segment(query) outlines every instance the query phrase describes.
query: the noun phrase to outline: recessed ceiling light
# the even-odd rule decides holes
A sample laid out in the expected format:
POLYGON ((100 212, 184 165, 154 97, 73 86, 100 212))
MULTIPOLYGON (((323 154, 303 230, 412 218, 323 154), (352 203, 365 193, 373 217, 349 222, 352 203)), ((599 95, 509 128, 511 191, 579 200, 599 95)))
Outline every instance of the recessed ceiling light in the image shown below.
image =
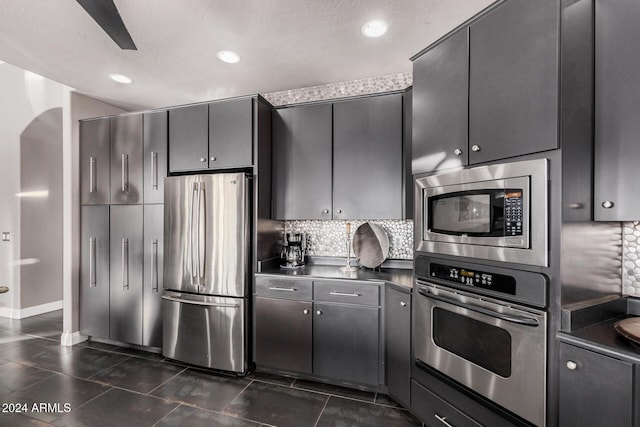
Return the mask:
POLYGON ((387 22, 380 20, 372 20, 363 25, 362 32, 365 36, 374 38, 379 37, 383 35, 387 32, 388 28, 387 22))
POLYGON ((238 63, 241 59, 239 55, 233 51, 223 50, 224 51, 219 51, 217 54, 218 59, 219 59, 224 62, 229 63, 238 63))
POLYGON ((120 74, 111 74, 110 73, 109 78, 119 83, 128 84, 132 83, 132 79, 124 75, 120 74))

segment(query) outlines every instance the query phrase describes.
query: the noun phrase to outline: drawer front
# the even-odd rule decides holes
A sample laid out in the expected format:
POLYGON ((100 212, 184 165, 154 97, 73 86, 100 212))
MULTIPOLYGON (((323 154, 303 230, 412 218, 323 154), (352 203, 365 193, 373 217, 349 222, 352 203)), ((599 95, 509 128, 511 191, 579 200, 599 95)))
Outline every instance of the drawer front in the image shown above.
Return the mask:
POLYGON ((311 300, 313 295, 312 290, 312 281, 310 280, 255 276, 255 294, 258 296, 277 298, 299 300, 311 300))
POLYGON ((470 418, 448 403, 444 401, 427 389, 423 387, 412 379, 411 384, 411 411, 422 421, 428 426, 441 427, 451 426, 460 427, 480 427, 481 425, 470 418))
POLYGON ((376 284, 361 282, 333 281, 324 280, 320 281, 314 281, 314 300, 319 301, 346 303, 369 305, 379 305, 380 301, 379 295, 380 293, 380 287, 376 284))

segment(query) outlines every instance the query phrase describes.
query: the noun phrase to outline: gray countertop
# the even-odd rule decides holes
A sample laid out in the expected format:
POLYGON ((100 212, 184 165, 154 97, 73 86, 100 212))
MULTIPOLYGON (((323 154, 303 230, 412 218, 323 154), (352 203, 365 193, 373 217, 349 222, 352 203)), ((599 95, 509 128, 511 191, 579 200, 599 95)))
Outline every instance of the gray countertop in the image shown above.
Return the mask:
POLYGON ((403 290, 411 290, 413 283, 413 271, 408 269, 388 268, 384 268, 380 271, 376 271, 362 267, 356 271, 352 272, 345 272, 341 271, 339 266, 331 265, 308 265, 295 270, 287 269, 282 269, 278 267, 266 267, 256 274, 263 275, 273 275, 291 277, 308 277, 313 278, 336 279, 373 281, 380 281, 389 283, 403 290))

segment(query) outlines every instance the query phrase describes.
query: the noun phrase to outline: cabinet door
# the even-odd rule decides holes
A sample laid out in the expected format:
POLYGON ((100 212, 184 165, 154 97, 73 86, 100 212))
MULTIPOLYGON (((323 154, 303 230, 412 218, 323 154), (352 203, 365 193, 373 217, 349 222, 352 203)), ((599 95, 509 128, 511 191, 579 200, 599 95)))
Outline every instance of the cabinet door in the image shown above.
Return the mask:
POLYGON ((469 77, 468 56, 468 30, 465 28, 452 35, 414 61, 413 66, 413 77, 412 172, 415 174, 466 165, 468 161, 468 81, 469 77))
POLYGON ((255 348, 254 352, 255 362, 258 368, 265 367, 292 372, 311 374, 312 370, 312 302, 298 301, 255 297, 255 348))
POLYGON ((82 206, 81 211, 81 262, 79 292, 79 318, 80 332, 85 335, 105 339, 109 339, 109 206, 82 206))
POLYGON ((144 203, 163 203, 164 197, 164 179, 167 175, 168 113, 164 111, 149 113, 144 114, 144 179, 144 203))
POLYGON ((195 105, 177 108, 169 110, 169 172, 190 171, 196 171, 208 168, 208 106, 205 104, 201 105, 195 105))
POLYGON ((632 420, 634 399, 633 394, 633 365, 628 363, 560 342, 560 367, 559 410, 560 426, 632 426, 632 420))
POLYGON ((363 384, 379 385, 379 309, 375 307, 325 303, 314 303, 313 344, 313 371, 315 375, 363 384))
POLYGON ((274 219, 288 220, 293 219, 331 219, 332 209, 332 104, 324 104, 279 109, 273 116, 273 162, 272 203, 274 219))
POLYGON ((640 215, 640 200, 637 196, 637 183, 640 178, 640 171, 637 166, 637 160, 640 156, 640 144, 637 139, 640 134, 640 121, 637 116, 638 104, 640 97, 640 57, 638 53, 638 41, 640 37, 640 27, 637 22, 637 18, 640 14, 640 3, 635 0, 595 0, 595 122, 595 180, 594 215, 596 220, 613 221, 636 221, 640 215))
POLYGON ((110 307, 110 331, 109 336, 111 340, 134 344, 142 345, 142 303, 143 229, 143 205, 121 205, 119 206, 111 206, 110 221, 110 291, 109 295, 110 307))
POLYGON ((86 120, 80 122, 80 146, 81 180, 80 184, 81 190, 81 203, 84 205, 109 204, 110 200, 110 167, 109 118, 86 120))
POLYGON ((389 394, 405 407, 410 407, 411 371, 411 294, 403 292, 387 287, 385 296, 386 348, 386 375, 389 394))
POLYGON ((402 94, 393 94, 335 103, 333 107, 334 112, 333 193, 334 219, 402 219, 402 180, 402 94))
POLYGON ((142 203, 143 197, 143 114, 131 114, 112 117, 110 121, 111 159, 111 204, 133 204, 142 203))
POLYGON ((245 98, 236 100, 217 102, 209 104, 209 168, 222 168, 251 166, 253 157, 253 98, 245 98))
POLYGON ((142 345, 162 348, 162 321, 161 298, 163 290, 163 224, 164 206, 160 204, 154 205, 144 205, 144 267, 143 276, 144 280, 143 293, 143 316, 142 345))
POLYGON ((414 214, 413 195, 412 159, 412 95, 413 91, 409 88, 403 96, 403 167, 404 181, 403 185, 404 209, 404 219, 413 219, 414 214))
POLYGON ((559 6, 557 1, 511 0, 500 6, 472 25, 470 29, 469 124, 469 163, 476 163, 558 148, 558 64, 559 6))

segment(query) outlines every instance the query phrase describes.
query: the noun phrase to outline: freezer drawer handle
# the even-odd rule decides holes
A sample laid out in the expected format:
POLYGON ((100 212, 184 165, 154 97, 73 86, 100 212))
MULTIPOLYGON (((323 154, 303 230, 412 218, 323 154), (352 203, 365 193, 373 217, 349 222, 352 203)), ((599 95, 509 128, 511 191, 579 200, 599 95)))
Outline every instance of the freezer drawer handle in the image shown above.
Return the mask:
POLYGON ((357 293, 348 293, 333 291, 329 293, 331 294, 330 295, 335 296, 339 296, 356 297, 360 297, 361 295, 357 293))
POLYGON ((269 290, 279 291, 294 292, 298 289, 295 288, 291 288, 277 287, 269 287, 269 290))
POLYGON ((539 321, 536 319, 524 316, 518 316, 502 313, 489 309, 471 304, 461 302, 457 300, 430 293, 425 289, 419 289, 418 292, 425 297, 451 304, 463 308, 513 323, 522 324, 522 325, 535 327, 539 326, 539 321))
POLYGON ((218 303, 202 302, 182 299, 165 296, 162 296, 162 299, 170 301, 188 304, 205 306, 218 307, 239 308, 240 306, 239 304, 227 303, 218 303))

